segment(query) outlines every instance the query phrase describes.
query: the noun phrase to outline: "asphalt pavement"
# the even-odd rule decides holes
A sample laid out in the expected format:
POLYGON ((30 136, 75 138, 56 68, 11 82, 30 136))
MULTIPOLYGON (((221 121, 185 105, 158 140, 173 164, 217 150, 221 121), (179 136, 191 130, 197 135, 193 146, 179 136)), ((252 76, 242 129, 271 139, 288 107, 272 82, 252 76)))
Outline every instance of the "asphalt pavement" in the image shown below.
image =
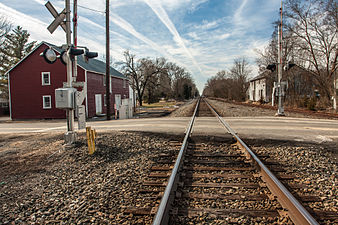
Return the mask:
MULTIPOLYGON (((338 120, 300 118, 282 117, 223 117, 239 135, 242 138, 248 138, 271 139, 301 141, 322 143, 323 142, 334 142, 338 143, 338 120)), ((134 119, 103 121, 93 121, 87 122, 87 126, 90 126, 100 132, 109 132, 110 130, 123 131, 133 131, 156 132, 178 134, 184 134, 185 130, 188 125, 190 118, 186 117, 165 117, 161 118, 154 118, 134 119)), ((19 121, 10 121, 3 118, 0 121, 0 134, 18 134, 37 133, 60 132, 66 132, 67 129, 65 120, 19 121)), ((197 117, 193 133, 203 135, 207 134, 220 136, 227 135, 226 131, 222 129, 222 126, 215 117, 197 117)), ((84 130, 79 131, 84 133, 84 130)))

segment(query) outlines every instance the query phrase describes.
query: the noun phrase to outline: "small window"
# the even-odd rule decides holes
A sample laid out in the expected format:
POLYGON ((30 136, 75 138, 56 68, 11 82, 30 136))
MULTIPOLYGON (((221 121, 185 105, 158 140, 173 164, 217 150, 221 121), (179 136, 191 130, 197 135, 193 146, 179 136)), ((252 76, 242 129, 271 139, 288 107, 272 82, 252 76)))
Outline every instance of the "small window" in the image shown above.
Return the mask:
POLYGON ((47 96, 43 96, 43 109, 51 109, 51 96, 49 95, 45 95, 47 96))
POLYGON ((124 78, 123 83, 123 88, 126 88, 126 80, 124 78))
POLYGON ((50 85, 51 84, 50 81, 50 72, 43 72, 41 73, 42 75, 42 83, 43 87, 45 85, 50 85))
POLYGON ((106 106, 106 94, 104 94, 104 106, 106 106))

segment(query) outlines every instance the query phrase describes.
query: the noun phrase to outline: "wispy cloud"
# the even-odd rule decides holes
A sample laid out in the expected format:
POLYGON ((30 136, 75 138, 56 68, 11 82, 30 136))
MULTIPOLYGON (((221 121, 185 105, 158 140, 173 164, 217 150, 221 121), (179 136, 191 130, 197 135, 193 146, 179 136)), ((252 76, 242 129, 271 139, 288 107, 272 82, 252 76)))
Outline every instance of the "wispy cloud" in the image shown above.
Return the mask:
POLYGON ((198 24, 194 26, 196 30, 197 29, 202 30, 206 30, 218 27, 219 26, 221 21, 223 20, 221 19, 217 19, 219 20, 209 21, 203 20, 202 24, 198 24))
POLYGON ((243 10, 246 5, 248 0, 243 0, 241 4, 235 12, 234 15, 234 21, 240 24, 243 22, 242 13, 243 10))
MULTIPOLYGON (((199 0, 110 0, 111 17, 110 15, 111 53, 115 60, 123 60, 123 49, 129 49, 139 57, 165 57, 169 60, 187 68, 192 74, 201 92, 207 79, 223 69, 229 69, 232 65, 234 58, 243 56, 247 57, 253 66, 256 58, 253 48, 263 48, 269 39, 273 28, 271 24, 278 16, 278 10, 280 6, 280 0, 257 0, 253 1, 245 0, 229 0, 223 1, 199 0)), ((22 1, 18 0, 0 0, 0 14, 3 15, 15 25, 20 25, 31 34, 31 40, 44 40, 58 45, 65 42, 65 33, 59 28, 51 35, 46 28, 53 19, 44 6, 47 0, 22 1)), ((87 46, 94 51, 99 51, 100 58, 105 51, 105 14, 78 7, 79 18, 78 34, 79 44, 87 46)), ((96 1, 90 0, 80 0, 79 5, 99 11, 105 12, 105 0, 96 1)), ((65 6, 64 0, 51 0, 52 3, 59 13, 65 6)))
POLYGON ((199 71, 202 75, 203 73, 199 65, 189 50, 186 46, 183 40, 177 30, 175 26, 172 22, 168 15, 162 6, 162 5, 157 2, 146 0, 145 1, 148 5, 163 23, 169 30, 170 32, 174 37, 174 39, 179 46, 182 47, 187 56, 189 57, 195 66, 199 71))
POLYGON ((135 30, 135 28, 128 22, 116 14, 112 14, 112 15, 110 18, 111 21, 135 37, 152 47, 152 48, 168 58, 172 61, 176 61, 172 56, 165 51, 164 52, 163 48, 151 40, 149 39, 139 32, 135 30))
MULTIPOLYGON (((47 30, 48 24, 38 19, 32 17, 28 15, 22 13, 1 3, 0 4, 0 15, 4 15, 11 22, 15 25, 19 25, 28 30, 30 34, 32 39, 35 40, 39 41, 38 37, 42 39, 43 40, 49 40, 50 38, 50 34, 47 30)), ((57 29, 54 33, 54 38, 57 43, 57 44, 61 44, 64 39, 64 35, 63 31, 57 29)))

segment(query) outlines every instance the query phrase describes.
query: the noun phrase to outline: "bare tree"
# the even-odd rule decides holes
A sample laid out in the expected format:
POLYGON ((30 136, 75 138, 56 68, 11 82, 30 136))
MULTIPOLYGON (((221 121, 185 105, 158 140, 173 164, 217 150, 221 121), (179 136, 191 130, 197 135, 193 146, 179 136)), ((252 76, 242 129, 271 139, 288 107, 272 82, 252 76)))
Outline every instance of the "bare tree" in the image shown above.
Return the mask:
POLYGON ((161 75, 163 76, 165 73, 165 69, 166 59, 162 58, 156 58, 155 60, 145 59, 141 59, 141 68, 143 72, 148 79, 148 83, 144 86, 147 91, 146 95, 148 103, 153 103, 157 101, 158 101, 157 94, 158 96, 158 89, 161 85, 161 75))
POLYGON ((224 98, 230 100, 245 101, 246 97, 246 92, 248 87, 247 82, 248 77, 251 72, 248 61, 244 58, 238 58, 234 60, 234 63, 229 72, 225 70, 220 71, 213 77, 208 80, 203 92, 203 95, 224 98))
POLYGON ((334 74, 337 69, 338 45, 338 41, 337 34, 338 30, 337 21, 337 4, 335 1, 327 0, 310 0, 306 1, 294 0, 288 0, 286 4, 286 17, 288 20, 289 24, 287 28, 297 40, 295 47, 298 54, 297 55, 298 60, 306 63, 308 69, 314 71, 313 75, 319 86, 319 90, 324 101, 328 103, 333 93, 333 84, 334 74))
POLYGON ((234 60, 234 64, 230 70, 230 75, 234 82, 234 85, 232 93, 234 94, 235 100, 241 101, 245 101, 246 97, 247 87, 248 89, 247 80, 251 72, 248 61, 243 57, 244 58, 238 58, 234 60))
MULTIPOLYGON (((259 68, 259 72, 262 73, 265 71, 267 66, 271 64, 276 64, 278 61, 278 26, 280 23, 280 21, 276 21, 272 24, 274 24, 274 30, 268 45, 262 50, 260 49, 255 49, 256 54, 257 52, 258 57, 256 60, 256 62, 259 68)), ((299 65, 303 65, 303 61, 297 61, 297 58, 295 57, 297 53, 295 47, 296 41, 297 41, 293 36, 293 34, 284 27, 283 31, 282 54, 282 60, 284 63, 291 62, 296 63, 299 65)))
POLYGON ((147 58, 143 58, 138 60, 135 59, 135 55, 131 54, 127 49, 124 53, 125 60, 123 65, 123 69, 126 76, 131 80, 131 84, 132 88, 136 91, 138 101, 140 106, 142 106, 143 99, 145 91, 150 82, 156 75, 160 73, 164 66, 163 60, 157 59, 153 62, 153 61, 147 58))
POLYGON ((169 77, 170 77, 172 86, 171 89, 171 97, 182 100, 184 99, 188 99, 196 96, 199 95, 198 91, 190 73, 186 71, 186 69, 181 67, 174 63, 170 62, 168 62, 166 66, 166 70, 169 77))

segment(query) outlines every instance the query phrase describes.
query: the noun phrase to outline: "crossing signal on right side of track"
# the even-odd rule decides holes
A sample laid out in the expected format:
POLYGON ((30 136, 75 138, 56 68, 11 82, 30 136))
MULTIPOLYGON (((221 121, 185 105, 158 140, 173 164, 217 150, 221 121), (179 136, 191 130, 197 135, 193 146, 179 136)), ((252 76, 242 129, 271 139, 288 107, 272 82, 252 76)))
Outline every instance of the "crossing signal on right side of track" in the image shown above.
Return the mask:
POLYGON ((289 70, 290 69, 294 66, 297 65, 291 62, 289 62, 286 67, 285 70, 289 70))
POLYGON ((267 69, 273 72, 276 70, 276 64, 269 64, 266 69, 267 69))

